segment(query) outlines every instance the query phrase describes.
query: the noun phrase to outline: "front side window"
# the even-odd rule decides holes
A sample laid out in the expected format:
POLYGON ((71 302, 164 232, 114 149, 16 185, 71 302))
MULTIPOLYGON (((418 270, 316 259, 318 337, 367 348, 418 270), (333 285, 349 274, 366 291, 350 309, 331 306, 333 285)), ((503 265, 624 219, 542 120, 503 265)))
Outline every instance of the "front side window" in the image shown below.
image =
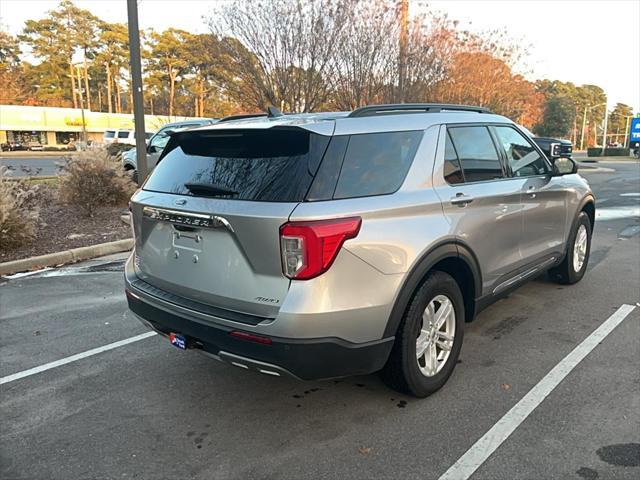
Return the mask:
POLYGON ((115 131, 111 130, 106 130, 104 134, 104 138, 114 138, 115 134, 115 131))
POLYGON ((124 139, 129 137, 129 131, 119 131, 118 134, 118 138, 124 139))
POLYGON ((513 176, 518 177, 540 175, 547 174, 549 170, 547 164, 543 158, 525 137, 513 128, 504 126, 497 126, 495 129, 496 134, 506 153, 508 163, 513 176))
POLYGON ((496 149, 488 129, 484 126, 448 127, 448 129, 451 139, 464 173, 464 178, 466 182, 488 181, 489 180, 499 179, 504 177, 502 166, 496 149))
POLYGON ((333 198, 338 199, 361 197, 393 193, 400 188, 412 163, 421 139, 423 135, 423 131, 406 131, 351 135, 349 141, 333 198))

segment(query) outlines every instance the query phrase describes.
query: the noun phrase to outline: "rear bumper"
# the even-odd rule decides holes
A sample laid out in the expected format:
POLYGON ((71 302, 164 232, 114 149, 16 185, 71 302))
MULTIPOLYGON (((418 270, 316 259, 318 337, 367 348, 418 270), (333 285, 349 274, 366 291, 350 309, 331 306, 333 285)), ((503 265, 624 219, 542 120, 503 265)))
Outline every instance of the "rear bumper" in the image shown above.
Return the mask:
POLYGON ((182 312, 173 312, 166 308, 155 305, 153 299, 141 292, 137 292, 126 278, 126 290, 129 307, 146 326, 165 336, 172 332, 184 335, 187 339, 188 345, 236 366, 274 375, 286 374, 305 380, 339 377, 372 373, 381 369, 386 362, 393 344, 393 337, 373 342, 358 344, 334 338, 295 339, 269 336, 272 343, 267 345, 236 338, 229 335, 230 331, 242 331, 242 324, 237 328, 206 322, 196 317, 191 318, 182 312))

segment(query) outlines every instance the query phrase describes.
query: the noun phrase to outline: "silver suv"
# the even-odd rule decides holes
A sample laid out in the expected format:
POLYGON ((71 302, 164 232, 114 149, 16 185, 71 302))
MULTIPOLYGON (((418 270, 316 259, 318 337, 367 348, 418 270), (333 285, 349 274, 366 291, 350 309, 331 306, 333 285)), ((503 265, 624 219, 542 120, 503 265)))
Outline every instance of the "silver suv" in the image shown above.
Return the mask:
POLYGON ((214 125, 178 132, 171 137, 154 172, 130 201, 136 247, 126 266, 126 291, 130 309, 147 325, 183 349, 196 349, 241 368, 277 376, 287 374, 304 380, 381 372, 385 381, 394 388, 423 398, 441 387, 452 373, 462 346, 464 324, 491 302, 546 270, 562 284, 579 282, 587 267, 595 210, 594 197, 586 181, 576 173, 576 164, 570 158, 549 159, 514 122, 477 107, 429 104, 367 106, 348 113, 283 115, 272 107, 267 115, 225 119, 214 125))

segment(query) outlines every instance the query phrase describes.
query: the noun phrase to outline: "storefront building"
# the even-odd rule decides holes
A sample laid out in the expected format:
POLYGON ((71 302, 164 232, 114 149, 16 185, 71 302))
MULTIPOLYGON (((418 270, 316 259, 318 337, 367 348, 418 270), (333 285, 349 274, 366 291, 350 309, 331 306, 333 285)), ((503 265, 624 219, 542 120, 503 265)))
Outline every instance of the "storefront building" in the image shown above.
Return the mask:
MULTIPOLYGON (((82 110, 69 108, 0 105, 0 143, 20 143, 25 145, 31 142, 41 144, 44 148, 55 149, 63 149, 68 147, 81 139, 83 127, 82 110)), ((95 112, 84 110, 84 122, 88 141, 97 142, 102 142, 105 130, 124 129, 134 130, 133 114, 122 114, 95 112)), ((145 115, 145 128, 147 133, 155 132, 166 123, 190 119, 195 117, 186 117, 145 115)))

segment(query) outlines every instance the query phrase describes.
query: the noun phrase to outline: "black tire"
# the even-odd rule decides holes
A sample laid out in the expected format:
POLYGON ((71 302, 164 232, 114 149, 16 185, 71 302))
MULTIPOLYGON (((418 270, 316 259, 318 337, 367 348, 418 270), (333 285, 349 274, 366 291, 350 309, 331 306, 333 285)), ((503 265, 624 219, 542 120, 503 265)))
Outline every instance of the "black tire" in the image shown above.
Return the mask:
POLYGON ((125 173, 128 174, 132 181, 137 184, 138 182, 138 174, 137 170, 130 166, 126 167, 125 168, 125 173))
POLYGON ((576 221, 570 234, 565 257, 561 264, 549 270, 549 277, 561 284, 573 284, 579 282, 583 277, 586 271, 590 254, 592 231, 592 227, 590 219, 586 212, 581 211, 576 221), (577 271, 574 268, 574 247, 577 235, 582 225, 586 230, 587 239, 586 254, 581 268, 577 271))
POLYGON ((438 271, 432 271, 426 278, 414 295, 398 328, 394 344, 387 363, 381 373, 382 379, 389 387, 404 393, 423 398, 439 390, 446 382, 454 370, 462 345, 465 314, 463 296, 457 282, 448 274, 438 271), (416 342, 422 323, 422 315, 428 304, 438 295, 444 295, 449 298, 453 306, 455 314, 455 333, 451 351, 446 362, 439 372, 432 376, 427 376, 421 373, 416 356, 416 342))

